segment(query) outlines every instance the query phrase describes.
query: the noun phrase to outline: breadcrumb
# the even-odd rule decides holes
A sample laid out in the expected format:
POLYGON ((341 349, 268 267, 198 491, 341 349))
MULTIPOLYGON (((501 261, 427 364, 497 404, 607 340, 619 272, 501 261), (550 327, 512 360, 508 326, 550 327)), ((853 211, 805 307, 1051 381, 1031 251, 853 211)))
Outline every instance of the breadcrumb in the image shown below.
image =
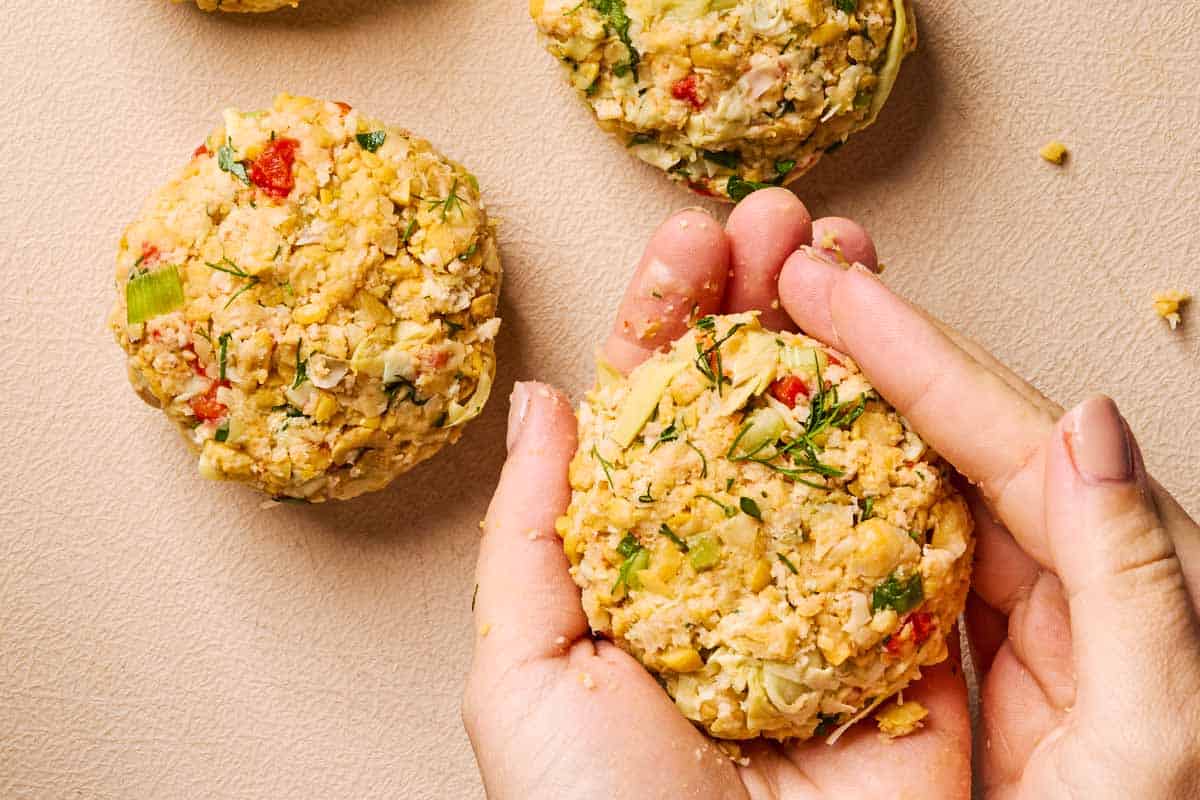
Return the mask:
POLYGON ((595 688, 595 682, 590 673, 585 673, 580 674, 580 681, 584 688, 590 690, 595 688))
POLYGON ((1063 164, 1068 154, 1067 147, 1061 142, 1056 140, 1048 143, 1040 149, 1039 154, 1045 161, 1058 165, 1063 164))
POLYGON ((895 738, 908 735, 923 727, 923 721, 929 714, 929 710, 919 703, 911 700, 906 702, 894 702, 875 715, 879 729, 883 735, 889 738, 895 738))
POLYGON ((491 623, 483 623, 479 628, 479 634, 481 637, 485 637, 489 634, 492 627, 491 623))
POLYGON ((1158 316, 1166 320, 1172 330, 1176 329, 1182 322, 1181 308, 1192 300, 1190 293, 1177 290, 1166 290, 1168 291, 1156 292, 1153 296, 1154 308, 1158 316))

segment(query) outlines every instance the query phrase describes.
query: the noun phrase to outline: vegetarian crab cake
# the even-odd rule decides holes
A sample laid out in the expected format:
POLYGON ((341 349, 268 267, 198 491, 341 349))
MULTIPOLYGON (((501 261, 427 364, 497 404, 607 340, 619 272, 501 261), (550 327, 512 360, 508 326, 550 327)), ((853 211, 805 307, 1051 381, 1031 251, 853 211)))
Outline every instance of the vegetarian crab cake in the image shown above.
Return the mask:
POLYGON ((862 716, 919 677, 921 668, 947 658, 946 638, 965 601, 973 542, 971 516, 949 480, 948 469, 895 410, 880 400, 852 360, 803 335, 763 331, 755 314, 701 318, 685 336, 623 378, 602 366, 599 382, 579 409, 579 448, 569 470, 573 499, 557 526, 592 629, 629 652, 655 673, 682 713, 716 737, 786 739, 831 734, 862 716))
POLYGON ((616 134, 634 154, 700 193, 736 201, 757 188, 787 183, 812 167, 824 153, 873 122, 891 91, 903 57, 915 47, 915 22, 904 0, 530 0, 531 13, 548 49, 563 64, 572 83, 590 105, 602 127, 616 134))
POLYGON ((269 494, 318 501, 374 491, 460 436, 464 424, 481 412, 492 385, 501 269, 495 239, 475 178, 422 139, 359 113, 345 104, 281 95, 268 112, 231 111, 173 180, 156 192, 121 239, 117 260, 118 297, 110 324, 128 356, 129 376, 137 392, 176 422, 199 455, 199 470, 205 477, 241 480, 269 494))
MULTIPOLYGON (((220 10, 230 12, 267 12, 286 7, 297 7, 299 0, 195 0, 200 9, 207 11, 220 10)), ((174 0, 174 2, 185 2, 185 0, 174 0)))

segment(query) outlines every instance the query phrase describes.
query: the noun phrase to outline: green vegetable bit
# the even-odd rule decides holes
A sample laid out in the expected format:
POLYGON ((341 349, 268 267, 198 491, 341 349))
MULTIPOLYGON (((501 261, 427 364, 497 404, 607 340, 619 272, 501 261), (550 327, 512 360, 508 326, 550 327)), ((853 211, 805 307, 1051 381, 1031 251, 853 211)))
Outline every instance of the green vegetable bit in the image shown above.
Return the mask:
POLYGON ((720 559, 720 544, 714 539, 707 536, 699 536, 691 539, 688 543, 688 549, 689 559, 693 567, 698 571, 703 571, 714 567, 720 559))
POLYGON ((622 586, 631 589, 641 588, 637 573, 646 568, 649 562, 649 553, 632 534, 626 534, 618 545, 617 552, 625 558, 619 569, 618 578, 612 589, 614 593, 622 586))
POLYGON ((159 270, 140 274, 131 278, 126 284, 127 324, 139 324, 149 319, 169 313, 183 306, 184 298, 182 283, 176 265, 170 265, 159 270))
POLYGON ((603 470, 611 490, 615 491, 615 487, 611 475, 612 464, 601 456, 598 451, 598 448, 595 444, 592 449, 592 454, 600 464, 603 470))
POLYGON ((872 613, 887 608, 893 609, 899 614, 904 614, 919 605, 924 599, 922 578, 918 572, 906 579, 901 578, 894 574, 875 587, 872 593, 871 604, 872 613))
POLYGON ((726 518, 731 518, 738 513, 738 509, 732 505, 728 505, 707 494, 700 493, 695 496, 698 498, 705 499, 721 508, 726 518))
POLYGON ((225 419, 215 431, 214 436, 215 441, 220 442, 226 442, 229 434, 229 421, 225 419))
POLYGON ((227 139, 227 143, 218 148, 218 165, 221 170, 233 175, 247 185, 251 184, 244 162, 235 159, 234 150, 231 144, 231 139, 227 139))
POLYGON ((853 14, 857 12, 857 0, 834 0, 834 4, 836 8, 848 14, 853 14))
POLYGON ((747 497, 740 497, 739 504, 742 512, 760 521, 762 520, 762 512, 754 499, 747 497))
POLYGON ((366 150, 373 153, 377 151, 384 143, 386 139, 386 131, 382 130, 378 130, 365 133, 357 133, 355 138, 361 147, 366 150))
POLYGON ((794 574, 798 575, 798 570, 790 560, 786 556, 781 553, 776 554, 778 560, 785 565, 788 570, 794 574))
POLYGON ((301 360, 302 338, 297 342, 295 369, 295 376, 291 388, 295 389, 302 385, 308 379, 307 372, 307 359, 301 360))
POLYGON ((733 201, 739 202, 747 196, 755 191, 772 187, 774 184, 746 180, 737 175, 732 175, 728 180, 726 184, 726 192, 733 201))
POLYGON ((640 60, 640 55, 633 44, 629 32, 631 21, 627 14, 624 0, 588 0, 589 5, 601 15, 607 25, 626 47, 629 53, 629 58, 626 63, 614 65, 613 74, 619 77, 626 75, 632 70, 636 79, 636 70, 640 60))
POLYGON ((860 523, 869 519, 873 516, 874 511, 875 497, 868 497, 863 500, 859 521, 860 523))

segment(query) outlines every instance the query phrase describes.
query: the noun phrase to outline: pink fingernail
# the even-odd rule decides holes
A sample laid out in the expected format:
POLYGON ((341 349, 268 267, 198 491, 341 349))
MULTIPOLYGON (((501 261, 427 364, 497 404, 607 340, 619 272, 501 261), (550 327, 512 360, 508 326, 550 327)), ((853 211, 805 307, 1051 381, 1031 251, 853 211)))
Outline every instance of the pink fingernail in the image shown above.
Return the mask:
POLYGON ((519 438, 524 425, 529 406, 530 394, 527 384, 522 382, 516 382, 510 397, 510 411, 508 416, 506 446, 507 450, 511 452, 519 438))
POLYGON ((1071 412, 1065 428, 1065 442, 1075 468, 1087 484, 1118 483, 1131 481, 1134 472, 1131 442, 1120 414, 1114 402, 1106 396, 1094 396, 1084 401, 1071 412))

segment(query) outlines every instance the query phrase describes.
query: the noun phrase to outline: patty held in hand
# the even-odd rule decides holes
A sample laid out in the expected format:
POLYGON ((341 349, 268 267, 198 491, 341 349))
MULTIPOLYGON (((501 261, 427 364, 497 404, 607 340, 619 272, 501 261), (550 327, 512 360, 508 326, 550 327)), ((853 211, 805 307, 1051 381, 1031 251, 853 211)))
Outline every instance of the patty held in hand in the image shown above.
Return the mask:
POLYGON ((482 411, 494 377, 497 296, 501 273, 494 235, 474 176, 408 132, 363 115, 345 104, 281 95, 267 112, 230 111, 175 178, 151 196, 141 215, 123 234, 117 258, 117 300, 110 325, 128 356, 129 377, 141 397, 164 410, 199 455, 199 471, 207 477, 243 481, 269 494, 311 501, 348 498, 378 488, 459 437, 465 423, 482 411))
POLYGON ((684 337, 625 377, 601 367, 599 382, 579 409, 579 447, 570 469, 572 500, 558 527, 591 627, 631 653, 658 676, 682 713, 717 737, 736 739, 764 736, 780 739, 832 734, 919 678, 921 668, 946 658, 946 638, 965 601, 973 542, 971 516, 949 480, 949 469, 892 408, 880 400, 852 360, 803 335, 766 331, 750 313, 699 319, 684 337))

